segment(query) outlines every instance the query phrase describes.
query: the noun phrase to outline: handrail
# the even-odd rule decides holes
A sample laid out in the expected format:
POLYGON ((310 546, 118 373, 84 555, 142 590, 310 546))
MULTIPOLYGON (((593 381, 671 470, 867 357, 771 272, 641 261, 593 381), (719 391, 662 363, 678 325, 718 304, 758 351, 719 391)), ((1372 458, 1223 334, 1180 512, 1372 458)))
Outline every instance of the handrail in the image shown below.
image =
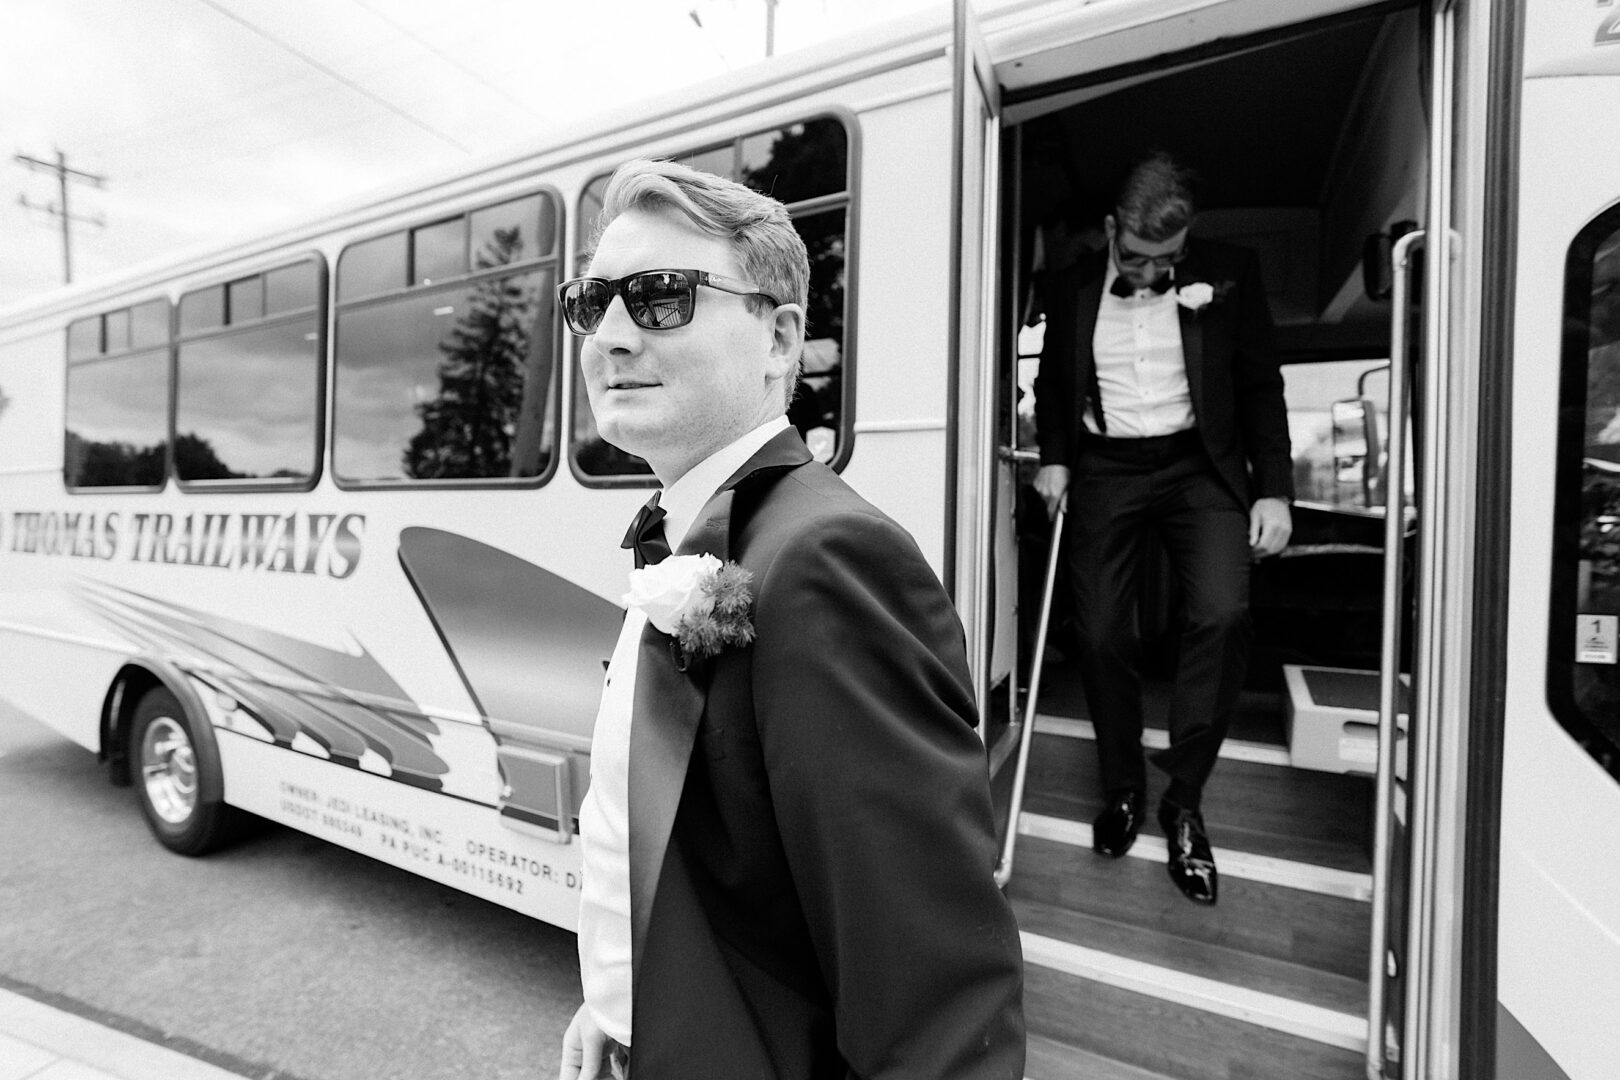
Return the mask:
POLYGON ((1032 657, 1030 682, 1022 727, 1007 822, 1007 831, 994 877, 998 887, 1005 888, 1012 874, 1015 848, 1033 732, 1035 724, 1053 597, 1061 553, 1067 499, 1067 494, 1061 498, 1053 521, 1048 562, 1043 590, 1043 600, 1032 657))
POLYGON ((1426 234, 1421 229, 1403 235, 1393 247, 1391 349, 1385 507, 1383 618, 1379 699, 1370 953, 1368 1026, 1366 1073, 1370 1080, 1381 1080, 1385 1075, 1386 980, 1395 961, 1388 948, 1390 822, 1395 781, 1395 751, 1399 697, 1404 564, 1405 482, 1407 444, 1406 403, 1407 376, 1410 360, 1408 335, 1411 250, 1426 234))

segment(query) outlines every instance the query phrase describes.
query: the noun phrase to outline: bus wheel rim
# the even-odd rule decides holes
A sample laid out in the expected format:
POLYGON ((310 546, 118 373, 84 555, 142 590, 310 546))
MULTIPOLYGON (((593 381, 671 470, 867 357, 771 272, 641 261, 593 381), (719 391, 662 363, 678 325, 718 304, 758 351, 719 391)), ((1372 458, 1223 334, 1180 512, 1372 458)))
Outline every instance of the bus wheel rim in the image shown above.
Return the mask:
POLYGON ((186 730, 172 717, 158 717, 147 726, 141 745, 140 765, 147 801, 158 817, 168 824, 179 825, 188 821, 194 812, 197 800, 197 773, 194 749, 186 730))

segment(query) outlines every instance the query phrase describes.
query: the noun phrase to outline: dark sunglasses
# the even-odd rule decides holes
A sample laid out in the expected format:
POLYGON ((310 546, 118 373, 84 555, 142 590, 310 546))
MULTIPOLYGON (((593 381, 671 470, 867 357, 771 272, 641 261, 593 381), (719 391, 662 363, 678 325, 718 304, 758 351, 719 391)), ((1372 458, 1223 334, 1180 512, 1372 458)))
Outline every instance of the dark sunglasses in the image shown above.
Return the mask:
POLYGON ((1113 244, 1118 265, 1123 268, 1142 268, 1150 265, 1167 268, 1180 263, 1186 256, 1185 244, 1172 253, 1156 256, 1135 251, 1124 247, 1116 237, 1113 244))
POLYGON ((696 290, 700 285, 741 296, 763 296, 775 306, 779 302, 748 281, 691 269, 657 269, 639 272, 621 278, 581 277, 557 285, 556 294, 566 324, 573 333, 583 336, 595 334, 616 295, 622 297, 631 319, 640 327, 654 330, 679 328, 690 323, 694 315, 696 290))

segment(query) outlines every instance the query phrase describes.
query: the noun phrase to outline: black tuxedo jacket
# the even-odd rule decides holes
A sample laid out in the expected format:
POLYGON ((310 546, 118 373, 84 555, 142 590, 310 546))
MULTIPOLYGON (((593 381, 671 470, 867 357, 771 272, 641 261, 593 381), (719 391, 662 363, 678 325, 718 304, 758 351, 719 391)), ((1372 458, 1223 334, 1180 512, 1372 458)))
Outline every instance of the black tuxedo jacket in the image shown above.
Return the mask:
MULTIPOLYGON (((1293 496, 1293 471, 1282 378, 1257 258, 1247 249, 1209 241, 1189 240, 1185 259, 1176 268, 1176 288, 1201 281, 1212 285, 1217 299, 1196 312, 1178 305, 1184 357, 1193 408, 1202 442, 1225 484, 1245 511, 1257 497, 1293 496)), ((1094 381, 1093 340, 1107 266, 1107 251, 1087 257, 1054 275, 1045 292, 1047 323, 1035 391, 1035 409, 1042 464, 1075 465, 1083 451, 1083 415, 1094 381)))
POLYGON ((940 584, 910 536, 811 457, 794 430, 777 435, 711 499, 677 552, 735 560, 752 573, 754 645, 685 666, 670 638, 649 625, 641 641, 630 762, 629 812, 634 982, 632 1070, 642 1080, 843 1080, 847 1077, 1020 1080, 1024 1061, 1021 950, 1013 915, 991 876, 996 857, 984 748, 978 739, 961 626, 940 584))

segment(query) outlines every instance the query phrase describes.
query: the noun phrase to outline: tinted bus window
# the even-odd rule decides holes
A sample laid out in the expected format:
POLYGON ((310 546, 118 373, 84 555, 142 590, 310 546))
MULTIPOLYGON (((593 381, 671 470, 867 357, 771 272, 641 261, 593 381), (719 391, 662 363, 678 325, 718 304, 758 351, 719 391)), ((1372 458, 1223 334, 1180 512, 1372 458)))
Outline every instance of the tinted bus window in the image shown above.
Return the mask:
POLYGON ((467 271, 466 224, 464 217, 414 230, 412 243, 413 259, 413 284, 426 285, 463 274, 467 271))
POLYGON ((176 475, 181 481, 256 480, 307 481, 314 474, 318 449, 319 335, 314 317, 306 317, 180 344, 178 355, 175 452, 176 475))
POLYGON ((68 327, 64 483, 71 489, 127 488, 148 490, 162 487, 166 474, 170 388, 170 356, 168 346, 169 303, 162 299, 77 320, 68 327))
MULTIPOLYGON (((733 178, 786 203, 808 252, 811 270, 807 336, 800 385, 788 416, 819 460, 841 465, 852 429, 849 338, 845 332, 849 307, 848 224, 853 197, 848 132, 837 118, 820 118, 746 136, 726 144, 676 156, 683 163, 733 178)), ((580 345, 574 344, 575 371, 570 459, 577 474, 586 481, 606 485, 651 483, 651 470, 643 460, 607 444, 597 432, 578 358, 580 345)), ((580 197, 577 241, 583 264, 609 176, 599 176, 588 185, 580 197)))
POLYGON ((67 337, 67 356, 70 361, 98 356, 102 351, 102 320, 100 316, 82 319, 69 325, 67 337))
POLYGON ((256 276, 232 282, 228 287, 228 319, 231 324, 238 324, 263 317, 265 313, 264 296, 264 289, 262 277, 256 276))
POLYGON ((549 196, 537 194, 410 231, 420 280, 425 258, 443 281, 369 303, 340 305, 337 326, 333 467, 340 482, 348 484, 522 480, 544 476, 554 457, 555 314, 551 294, 556 281, 556 202, 549 196))
POLYGON ((1572 243, 1566 263, 1553 579, 1549 650, 1549 701, 1555 716, 1578 742, 1615 777, 1620 780, 1620 207, 1597 218, 1572 243))
POLYGON ((158 300, 135 306, 131 309, 131 346, 138 349, 166 344, 170 337, 170 306, 166 300, 158 300))
POLYGON ((225 291, 222 285, 190 293, 182 297, 179 306, 179 331, 183 335, 203 332, 225 325, 225 291))
POLYGON ((265 315, 273 315, 294 312, 316 307, 319 297, 319 268, 313 261, 266 272, 264 276, 265 315))
MULTIPOLYGON (((264 316, 272 278, 282 299, 290 290, 318 297, 321 266, 311 259, 293 265, 231 281, 225 288, 228 318, 222 331, 189 336, 183 330, 177 354, 174 459, 177 478, 183 483, 306 484, 316 475, 320 446, 320 390, 322 382, 320 311, 306 306, 302 314, 264 316)), ((211 296, 220 290, 213 286, 194 295, 211 296)), ((182 297, 182 313, 191 297, 182 297)))
POLYGON ((406 247, 407 235, 402 232, 349 246, 343 251, 338 264, 338 298, 340 302, 403 288, 407 282, 406 247))

